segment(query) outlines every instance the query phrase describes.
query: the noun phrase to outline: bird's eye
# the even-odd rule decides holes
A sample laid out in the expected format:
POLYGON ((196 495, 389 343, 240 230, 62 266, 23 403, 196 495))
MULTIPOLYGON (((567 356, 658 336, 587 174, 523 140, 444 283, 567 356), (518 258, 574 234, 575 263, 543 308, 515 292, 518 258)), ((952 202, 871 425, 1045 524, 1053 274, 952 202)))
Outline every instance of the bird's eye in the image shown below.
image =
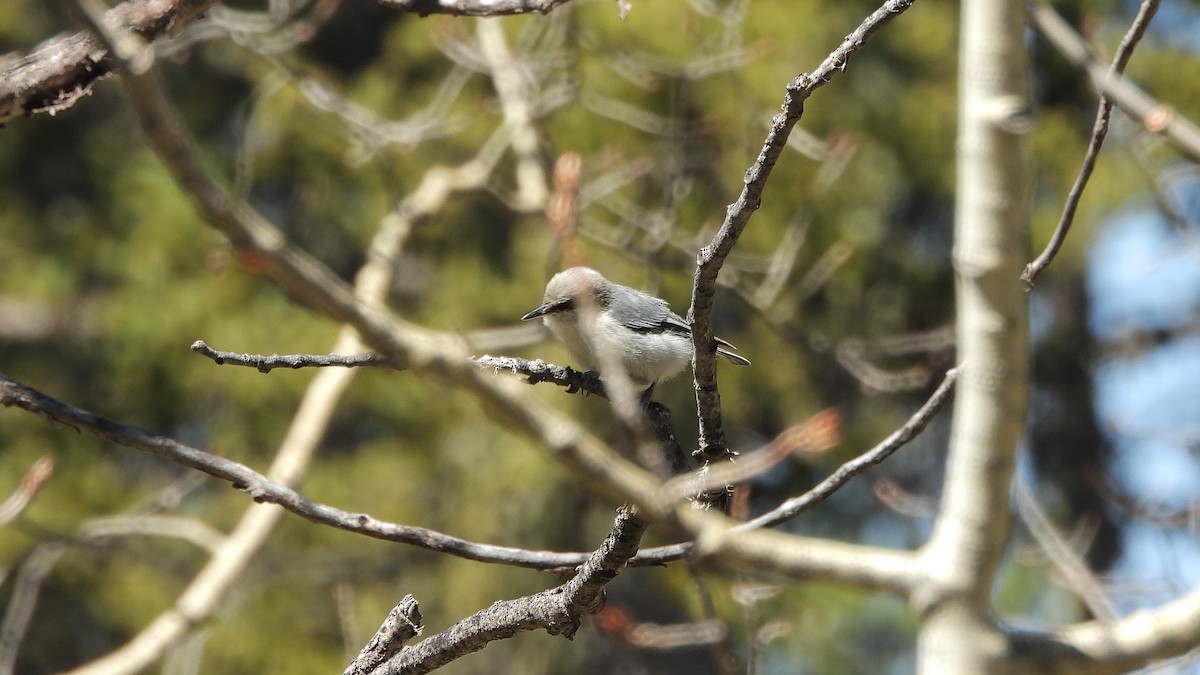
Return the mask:
POLYGON ((554 304, 549 311, 554 313, 573 310, 575 307, 575 301, 572 299, 567 299, 554 304))

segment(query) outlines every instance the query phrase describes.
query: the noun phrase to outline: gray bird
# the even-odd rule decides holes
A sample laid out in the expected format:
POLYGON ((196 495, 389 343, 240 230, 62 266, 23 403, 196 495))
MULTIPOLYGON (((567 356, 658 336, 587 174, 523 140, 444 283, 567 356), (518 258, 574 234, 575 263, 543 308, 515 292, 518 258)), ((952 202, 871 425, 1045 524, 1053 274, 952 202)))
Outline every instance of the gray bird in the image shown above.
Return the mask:
MULTIPOLYGON (((555 336, 564 343, 573 359, 586 369, 599 371, 606 361, 619 359, 633 385, 640 391, 677 374, 691 362, 693 345, 689 326, 664 300, 630 287, 610 282, 595 270, 585 267, 572 267, 553 276, 548 282, 541 305, 523 316, 522 321, 540 317, 555 336), (590 302, 595 312, 590 340, 583 338, 579 308, 590 302)), ((717 355, 736 365, 750 365, 748 360, 732 352, 733 345, 718 338, 717 355)))

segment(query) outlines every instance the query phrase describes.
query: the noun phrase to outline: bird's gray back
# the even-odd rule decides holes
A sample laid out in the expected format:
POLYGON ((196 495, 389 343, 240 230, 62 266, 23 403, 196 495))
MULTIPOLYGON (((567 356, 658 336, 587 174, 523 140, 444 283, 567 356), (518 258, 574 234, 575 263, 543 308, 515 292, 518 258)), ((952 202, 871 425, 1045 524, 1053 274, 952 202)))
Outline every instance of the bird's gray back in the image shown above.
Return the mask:
POLYGON ((639 332, 665 332, 690 334, 690 329, 684 320, 671 310, 670 306, 663 300, 633 288, 610 282, 611 300, 608 304, 608 310, 616 321, 632 330, 639 332))

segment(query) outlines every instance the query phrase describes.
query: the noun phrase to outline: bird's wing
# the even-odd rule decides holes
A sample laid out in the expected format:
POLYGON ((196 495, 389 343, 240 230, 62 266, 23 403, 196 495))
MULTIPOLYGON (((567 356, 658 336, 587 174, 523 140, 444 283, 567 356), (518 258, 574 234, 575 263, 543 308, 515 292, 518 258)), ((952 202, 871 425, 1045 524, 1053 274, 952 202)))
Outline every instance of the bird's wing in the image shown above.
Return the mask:
POLYGON ((640 294, 640 301, 636 307, 631 304, 615 303, 609 307, 614 319, 631 330, 644 333, 661 333, 666 332, 690 335, 689 327, 683 319, 673 312, 664 300, 630 289, 634 292, 640 294))
MULTIPOLYGON (((637 290, 626 287, 622 290, 639 295, 640 303, 613 303, 608 307, 615 320, 631 330, 643 333, 673 333, 686 336, 690 339, 691 333, 690 327, 684 319, 671 310, 669 305, 663 300, 637 290)), ((749 361, 731 351, 738 349, 734 345, 716 336, 717 353, 731 362, 741 365, 749 365, 749 361)))

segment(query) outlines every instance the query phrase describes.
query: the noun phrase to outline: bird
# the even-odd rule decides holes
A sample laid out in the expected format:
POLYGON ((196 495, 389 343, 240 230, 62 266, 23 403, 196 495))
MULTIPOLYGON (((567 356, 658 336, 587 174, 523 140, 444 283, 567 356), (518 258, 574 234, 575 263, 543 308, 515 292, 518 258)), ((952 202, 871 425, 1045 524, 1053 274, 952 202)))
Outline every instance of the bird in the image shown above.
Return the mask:
MULTIPOLYGON (((656 384, 677 374, 689 364, 693 355, 693 344, 690 326, 664 300, 634 288, 611 282, 594 269, 577 265, 556 274, 547 283, 541 305, 525 314, 522 321, 541 318, 552 334, 564 344, 572 358, 586 369, 601 372, 607 363, 619 362, 634 387, 648 395, 656 384), (589 338, 584 338, 581 308, 586 312, 589 305, 594 313, 589 338)), ((717 355, 738 366, 750 365, 750 361, 732 351, 736 347, 717 337, 717 355)))

